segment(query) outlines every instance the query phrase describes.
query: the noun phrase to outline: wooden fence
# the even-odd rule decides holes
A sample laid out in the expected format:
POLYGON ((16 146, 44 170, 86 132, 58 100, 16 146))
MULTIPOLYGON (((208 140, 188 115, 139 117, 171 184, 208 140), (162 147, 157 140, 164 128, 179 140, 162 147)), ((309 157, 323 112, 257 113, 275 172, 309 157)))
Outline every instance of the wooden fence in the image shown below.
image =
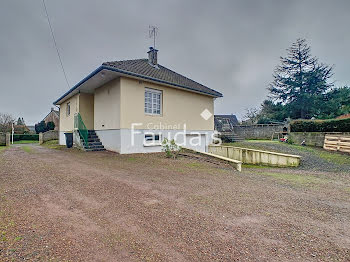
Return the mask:
POLYGON ((337 151, 341 152, 350 153, 350 136, 338 135, 326 135, 325 138, 324 145, 324 149, 333 151, 337 151))

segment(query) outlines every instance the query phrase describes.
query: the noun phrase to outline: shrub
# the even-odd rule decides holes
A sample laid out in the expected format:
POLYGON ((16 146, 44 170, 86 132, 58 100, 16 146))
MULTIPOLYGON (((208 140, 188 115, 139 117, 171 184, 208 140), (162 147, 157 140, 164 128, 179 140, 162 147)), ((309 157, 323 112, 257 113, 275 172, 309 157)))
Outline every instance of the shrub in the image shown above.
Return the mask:
POLYGON ((54 122, 51 121, 47 123, 47 131, 52 130, 56 129, 55 128, 55 126, 54 122))
POLYGON ((36 124, 35 125, 35 130, 37 134, 42 132, 42 133, 46 132, 50 130, 54 130, 55 126, 54 122, 51 121, 46 124, 45 121, 42 121, 36 124))
POLYGON ((287 142, 287 143, 291 145, 295 143, 294 142, 291 137, 288 137, 287 142))
POLYGON ((14 138, 13 136, 14 141, 28 140, 37 141, 39 140, 39 135, 35 134, 14 134, 14 138))
POLYGON ((181 147, 177 145, 174 139, 170 140, 166 138, 165 138, 162 143, 163 148, 162 151, 164 151, 166 153, 166 157, 176 159, 182 148, 181 147))
POLYGON ((291 125, 291 132, 350 132, 350 119, 334 119, 332 120, 297 120, 292 122, 291 125))
POLYGON ((47 126, 45 122, 46 121, 42 121, 36 124, 35 125, 35 130, 37 134, 41 133, 42 132, 46 132, 47 130, 47 126))

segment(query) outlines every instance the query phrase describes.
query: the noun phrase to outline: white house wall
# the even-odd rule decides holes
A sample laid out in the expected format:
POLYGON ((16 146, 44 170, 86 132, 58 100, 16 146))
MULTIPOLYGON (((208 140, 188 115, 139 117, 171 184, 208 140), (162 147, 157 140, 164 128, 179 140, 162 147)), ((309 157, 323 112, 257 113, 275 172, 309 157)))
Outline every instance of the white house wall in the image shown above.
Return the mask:
POLYGON ((102 143, 107 150, 115 152, 121 153, 121 130, 119 129, 115 129, 113 130, 95 130, 96 133, 102 143))
POLYGON ((59 134, 59 145, 66 145, 65 134, 64 135, 65 132, 64 131, 60 131, 59 134))
MULTIPOLYGON (((119 152, 117 147, 113 148, 117 150, 108 149, 122 154, 141 153, 162 152, 162 146, 144 146, 144 139, 145 135, 151 131, 146 129, 138 130, 124 129, 119 130, 120 132, 120 147, 119 152), (132 137, 134 137, 134 144, 132 144, 132 137)), ((155 134, 161 134, 161 141, 165 138, 175 139, 176 143, 181 146, 194 149, 202 152, 206 152, 209 144, 211 144, 213 131, 210 130, 206 131, 191 131, 187 130, 187 133, 194 132, 201 134, 200 137, 200 144, 193 146, 189 144, 190 139, 194 137, 194 135, 184 134, 183 131, 177 130, 153 130, 155 134), (175 136, 176 134, 179 134, 175 137, 175 136), (184 140, 186 142, 184 145, 184 140)), ((108 136, 108 141, 104 139, 110 146, 113 143, 117 143, 117 132, 116 131, 115 136, 112 135, 108 136)), ((100 138, 102 143, 105 145, 104 141, 100 138)), ((107 138, 106 134, 104 138, 107 138)))

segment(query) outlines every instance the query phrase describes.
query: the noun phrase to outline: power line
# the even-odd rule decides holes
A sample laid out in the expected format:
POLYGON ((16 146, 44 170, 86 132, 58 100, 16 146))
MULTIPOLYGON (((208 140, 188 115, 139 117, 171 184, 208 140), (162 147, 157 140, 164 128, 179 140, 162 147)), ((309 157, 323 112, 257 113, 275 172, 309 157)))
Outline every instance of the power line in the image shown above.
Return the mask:
POLYGON ((60 63, 65 79, 69 89, 70 87, 65 70, 63 64, 56 41, 51 24, 47 9, 46 7, 45 0, 42 0, 44 7, 47 18, 47 19, 51 33, 53 39, 54 45, 56 49, 57 53, 60 63))

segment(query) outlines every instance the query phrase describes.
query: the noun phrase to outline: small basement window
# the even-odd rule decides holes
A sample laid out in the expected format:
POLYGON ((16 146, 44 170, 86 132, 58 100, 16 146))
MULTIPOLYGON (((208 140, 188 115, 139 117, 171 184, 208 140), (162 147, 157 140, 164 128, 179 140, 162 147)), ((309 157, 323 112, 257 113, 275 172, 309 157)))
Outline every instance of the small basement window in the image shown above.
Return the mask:
POLYGON ((144 146, 160 146, 161 144, 161 134, 145 134, 144 141, 144 146))
POLYGON ((146 88, 145 91, 145 112, 146 114, 157 115, 161 115, 162 107, 162 91, 157 90, 153 89, 146 88))
POLYGON ((66 116, 70 116, 70 102, 68 102, 66 108, 66 116))

